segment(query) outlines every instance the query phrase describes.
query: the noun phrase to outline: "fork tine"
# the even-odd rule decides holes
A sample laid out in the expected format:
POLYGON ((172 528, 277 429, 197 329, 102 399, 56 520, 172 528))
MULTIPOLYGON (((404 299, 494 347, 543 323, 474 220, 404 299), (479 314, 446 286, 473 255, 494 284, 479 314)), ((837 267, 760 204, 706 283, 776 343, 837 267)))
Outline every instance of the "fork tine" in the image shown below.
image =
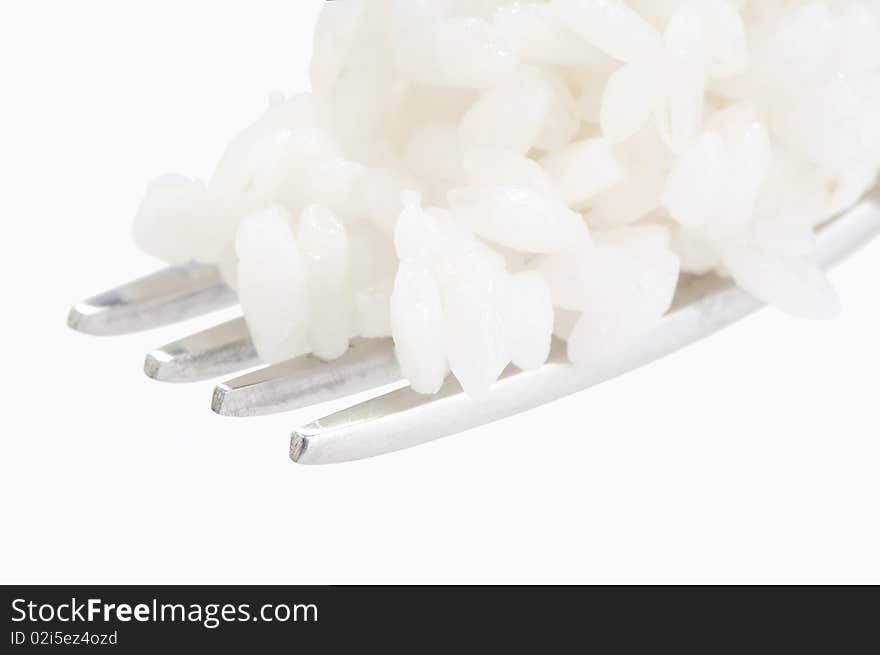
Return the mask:
POLYGON ((165 382, 193 382, 215 378, 259 365, 260 361, 250 335, 244 318, 238 318, 190 336, 152 351, 146 357, 144 369, 148 377, 165 382))
POLYGON ((826 269, 836 265, 867 245, 880 234, 880 182, 867 193, 860 203, 820 228, 817 234, 817 262, 826 269))
POLYGON ((297 463, 311 465, 339 463, 367 458, 413 447, 526 411, 596 385, 654 361, 688 344, 717 331, 754 311, 761 304, 739 290, 729 285, 698 302, 684 306, 666 316, 652 333, 623 357, 593 368, 578 368, 568 364, 565 344, 555 338, 549 362, 538 370, 525 372, 509 367, 492 389, 488 397, 478 402, 471 400, 451 375, 437 396, 423 396, 406 387, 321 419, 296 431, 291 438, 290 456, 297 463))
POLYGON ((142 331, 178 322, 230 306, 237 302, 235 294, 222 280, 216 267, 193 264, 186 266, 167 268, 78 303, 69 311, 68 324, 72 329, 95 336, 113 336, 142 331))
POLYGON ((213 396, 212 409, 218 414, 234 417, 247 417, 265 415, 300 409, 401 381, 402 377, 395 357, 393 343, 390 339, 373 340, 359 339, 353 342, 349 351, 341 358, 332 362, 325 362, 312 356, 307 356, 280 364, 267 367, 217 386, 213 396))
MULTIPOLYGON (((450 377, 436 396, 421 396, 408 388, 400 389, 325 417, 294 432, 290 445, 290 458, 299 464, 314 465, 339 463, 372 457, 419 445, 514 415, 598 384, 651 362, 720 330, 760 308, 761 303, 728 282, 711 276, 703 278, 683 278, 674 306, 650 334, 622 358, 591 368, 578 368, 566 363, 565 344, 555 339, 549 362, 540 369, 524 373, 509 367, 484 401, 475 402, 465 395, 457 381, 450 377)), ((878 186, 857 206, 822 228, 818 235, 818 261, 825 267, 833 266, 880 234, 880 190, 878 186)))

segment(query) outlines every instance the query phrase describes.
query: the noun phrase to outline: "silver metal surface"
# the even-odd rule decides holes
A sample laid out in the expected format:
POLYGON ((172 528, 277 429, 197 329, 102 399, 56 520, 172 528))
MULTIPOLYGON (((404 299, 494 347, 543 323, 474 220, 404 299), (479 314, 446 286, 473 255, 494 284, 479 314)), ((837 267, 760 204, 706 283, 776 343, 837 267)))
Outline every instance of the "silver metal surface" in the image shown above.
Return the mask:
MULTIPOLYGON (((642 366, 707 336, 743 318, 762 306, 757 300, 720 278, 710 276, 706 278, 683 278, 674 307, 651 333, 623 358, 598 368, 588 369, 574 367, 567 363, 564 343, 555 340, 549 363, 537 371, 521 372, 510 366, 487 398, 477 403, 468 398, 454 379, 450 378, 437 396, 421 396, 406 387, 326 417, 296 431, 291 437, 290 456, 297 463, 314 465, 346 462, 402 450, 514 415, 585 389, 642 366)), ((823 266, 831 266, 867 243, 880 232, 880 193, 876 189, 857 206, 823 228, 818 237, 818 257, 823 266)))
POLYGON ((234 305, 237 301, 235 294, 222 280, 215 266, 191 265, 180 267, 169 268, 121 286, 76 304, 70 311, 67 324, 77 331, 96 336, 115 336, 146 330, 171 324, 234 305))
POLYGON ((224 416, 247 417, 290 411, 340 398, 401 381, 402 377, 395 357, 393 342, 389 339, 373 340, 357 339, 344 356, 332 362, 327 362, 308 356, 265 368, 219 385, 214 391, 212 407, 215 412, 224 416))
POLYGON ((215 378, 258 366, 260 361, 250 335, 244 318, 239 318, 208 329, 150 352, 146 357, 144 369, 148 377, 164 382, 193 382, 215 378))

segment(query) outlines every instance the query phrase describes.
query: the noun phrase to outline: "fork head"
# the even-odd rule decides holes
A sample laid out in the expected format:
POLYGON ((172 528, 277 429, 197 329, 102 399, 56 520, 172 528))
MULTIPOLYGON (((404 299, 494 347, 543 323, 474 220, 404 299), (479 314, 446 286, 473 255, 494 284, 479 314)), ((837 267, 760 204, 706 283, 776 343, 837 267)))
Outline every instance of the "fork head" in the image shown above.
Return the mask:
MULTIPOLYGON (((466 396, 452 377, 435 396, 421 396, 405 386, 390 339, 356 340, 349 352, 334 362, 325 362, 309 356, 263 368, 217 385, 211 401, 215 412, 224 416, 247 417, 299 409, 389 385, 400 387, 295 430, 291 439, 290 457, 302 464, 325 464, 356 460, 411 447, 509 416, 589 387, 643 365, 716 332, 758 309, 762 304, 726 280, 711 274, 703 277, 683 276, 672 308, 659 324, 625 355, 586 370, 568 365, 564 343, 556 339, 547 365, 533 371, 506 370, 488 397, 477 404, 466 396)), ((170 324, 236 304, 235 296, 213 266, 193 265, 166 269, 81 302, 71 310, 69 324, 73 328, 92 335, 120 335, 170 324)), ((236 373, 260 364, 243 317, 155 349, 147 355, 145 370, 150 377, 167 382, 194 382, 236 373)), ((826 269, 847 257, 880 233, 880 186, 851 209, 819 229, 817 256, 826 269)))

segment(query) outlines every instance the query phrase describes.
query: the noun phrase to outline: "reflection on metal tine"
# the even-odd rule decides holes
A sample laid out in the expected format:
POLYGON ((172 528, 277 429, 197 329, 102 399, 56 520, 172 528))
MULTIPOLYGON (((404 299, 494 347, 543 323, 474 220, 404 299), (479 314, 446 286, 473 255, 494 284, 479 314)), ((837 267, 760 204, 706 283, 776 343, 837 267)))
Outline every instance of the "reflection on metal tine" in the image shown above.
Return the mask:
POLYGON ((121 286, 79 303, 70 310, 67 324, 75 330, 95 336, 112 336, 133 333, 175 323, 234 305, 237 301, 235 294, 222 280, 216 266, 193 265, 169 268, 121 286))
POLYGON ((332 362, 325 362, 312 356, 307 356, 265 368, 217 386, 214 392, 212 408, 217 413, 225 416, 242 417, 264 415, 299 409, 402 381, 402 377, 394 353, 393 342, 389 339, 373 340, 357 339, 344 356, 332 362))
POLYGON ((216 378, 257 366, 260 362, 244 319, 240 318, 219 325, 152 351, 147 355, 144 368, 147 375, 156 380, 167 382, 192 382, 216 378))
POLYGON ((574 367, 567 362, 566 345, 555 339, 550 361, 538 370, 525 372, 509 367, 487 397, 476 402, 469 398, 454 379, 449 378, 440 393, 434 396, 421 396, 406 387, 321 419, 296 431, 292 436, 290 454, 293 460, 302 464, 331 464, 367 458, 416 446, 520 413, 598 384, 658 359, 743 317, 759 307, 759 303, 730 285, 706 298, 705 304, 697 303, 682 308, 665 317, 654 332, 624 357, 593 368, 574 367))

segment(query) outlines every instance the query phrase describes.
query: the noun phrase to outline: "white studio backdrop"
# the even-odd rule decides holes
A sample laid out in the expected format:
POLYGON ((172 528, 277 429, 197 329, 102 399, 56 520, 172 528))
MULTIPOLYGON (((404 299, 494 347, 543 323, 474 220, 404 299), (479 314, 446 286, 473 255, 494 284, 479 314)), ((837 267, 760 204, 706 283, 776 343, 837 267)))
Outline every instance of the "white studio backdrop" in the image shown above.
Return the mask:
POLYGON ((4 283, 2 395, 4 418, 0 464, 0 582, 486 582, 880 580, 880 420, 877 407, 880 242, 872 245, 833 274, 846 309, 839 321, 803 323, 768 309, 714 338, 606 385, 522 415, 411 451, 332 468, 300 468, 287 460, 288 434, 315 413, 239 421, 217 418, 209 410, 211 384, 170 387, 148 381, 140 371, 144 352, 216 319, 108 341, 69 332, 64 321, 69 303, 157 267, 131 244, 130 222, 148 179, 171 170, 206 177, 232 134, 260 115, 271 89, 304 90, 317 0, 236 2, 12 0, 0 8, 2 214, 5 225, 1 261, 4 283))

